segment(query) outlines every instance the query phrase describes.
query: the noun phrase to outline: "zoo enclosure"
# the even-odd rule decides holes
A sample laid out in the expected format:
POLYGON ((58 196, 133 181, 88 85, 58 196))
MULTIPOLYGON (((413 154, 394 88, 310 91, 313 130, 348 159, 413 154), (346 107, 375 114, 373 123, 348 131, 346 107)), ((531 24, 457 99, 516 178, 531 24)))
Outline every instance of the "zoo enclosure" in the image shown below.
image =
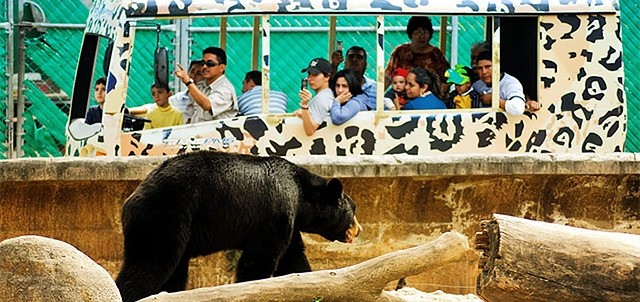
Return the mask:
MULTIPOLYGON (((91 3, 86 0, 49 1, 45 0, 0 0, 0 28, 0 53, 8 59, 0 61, 0 67, 7 71, 0 78, 0 116, 5 122, 0 125, 0 158, 37 157, 62 157, 65 143, 65 131, 75 70, 85 22, 91 3), (19 22, 25 2, 41 8, 45 16, 42 22, 19 22), (17 93, 22 86, 22 97, 17 93), (22 85, 16 85, 21 78, 22 85)), ((151 103, 150 86, 153 81, 153 55, 157 41, 156 24, 161 24, 159 43, 169 50, 171 76, 176 62, 186 66, 189 60, 201 57, 200 51, 206 47, 219 44, 220 18, 207 18, 171 23, 167 21, 142 23, 137 25, 147 30, 139 31, 130 71, 131 77, 126 106, 131 107, 151 103)), ((272 89, 285 92, 289 97, 288 112, 297 109, 297 94, 301 70, 312 57, 327 57, 329 18, 312 16, 301 18, 274 16, 272 20, 271 51, 273 59, 271 73, 273 78, 283 79, 272 83, 272 89)), ((251 17, 228 17, 227 51, 228 59, 227 75, 239 94, 244 74, 251 69, 252 30, 253 22, 251 17)), ((452 63, 468 64, 469 46, 483 37, 483 17, 462 16, 458 18, 448 18, 445 53, 452 63)), ((367 77, 374 78, 375 54, 375 17, 337 17, 337 40, 342 40, 346 51, 352 45, 360 45, 369 51, 367 77)), ((640 93, 637 85, 640 66, 631 60, 636 56, 625 56, 626 82, 629 116, 626 151, 637 152, 640 148, 640 123, 636 118, 640 109, 637 99, 640 93)), ((636 11, 638 3, 622 3, 622 15, 625 53, 631 54, 640 50, 640 37, 637 33, 640 28, 640 18, 631 12, 636 11)), ((409 41, 404 31, 409 16, 385 17, 387 32, 385 36, 385 62, 395 46, 409 41)), ((98 62, 102 62, 107 43, 101 43, 98 62)), ((436 31, 431 43, 437 46, 441 33, 436 31)), ((93 81, 103 74, 102 68, 94 70, 93 81)), ((440 28, 440 18, 432 18, 435 29, 440 28)), ((181 90, 179 83, 173 82, 174 93, 181 90)))

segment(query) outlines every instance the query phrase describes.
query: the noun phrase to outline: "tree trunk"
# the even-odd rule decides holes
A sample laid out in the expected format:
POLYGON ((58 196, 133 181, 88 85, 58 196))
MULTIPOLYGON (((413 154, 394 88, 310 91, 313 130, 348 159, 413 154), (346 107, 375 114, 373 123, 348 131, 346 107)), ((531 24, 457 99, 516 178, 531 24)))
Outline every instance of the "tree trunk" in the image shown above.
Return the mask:
POLYGON ((464 257, 470 250, 466 236, 456 232, 448 232, 429 243, 412 248, 391 253, 342 269, 317 271, 306 273, 294 274, 273 278, 206 288, 202 288, 167 294, 159 294, 146 298, 140 301, 285 301, 320 301, 324 302, 337 301, 403 301, 386 293, 382 290, 388 282, 407 276, 418 274, 426 270, 435 268, 464 257))
POLYGON ((482 231, 476 234, 476 248, 482 251, 479 267, 483 271, 478 275, 477 294, 487 301, 638 301, 640 297, 640 236, 629 234, 589 230, 495 214, 494 219, 481 222, 482 231))

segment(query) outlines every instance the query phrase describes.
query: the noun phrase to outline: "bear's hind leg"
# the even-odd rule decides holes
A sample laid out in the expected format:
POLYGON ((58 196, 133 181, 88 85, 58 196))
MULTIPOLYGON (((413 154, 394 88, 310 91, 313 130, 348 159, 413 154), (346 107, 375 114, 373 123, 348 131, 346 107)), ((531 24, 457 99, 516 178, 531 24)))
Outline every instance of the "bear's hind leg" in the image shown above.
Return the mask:
POLYGON ((294 231, 292 235, 291 241, 285 252, 278 263, 277 268, 273 275, 276 276, 280 276, 293 273, 309 272, 311 269, 310 265, 306 256, 304 253, 304 244, 301 238, 301 235, 299 231, 294 231))
POLYGON ((135 213, 137 217, 124 216, 129 213, 125 210, 123 216, 124 251, 124 263, 116 279, 116 283, 124 301, 135 301, 160 292, 163 287, 171 278, 185 256, 185 252, 189 239, 182 230, 188 229, 176 222, 165 222, 169 219, 159 220, 165 223, 155 223, 149 222, 143 219, 151 216, 144 213, 135 213))
POLYGON ((176 292, 185 290, 187 282, 188 276, 189 263, 190 257, 184 254, 180 261, 170 277, 161 288, 160 291, 172 292, 176 292))

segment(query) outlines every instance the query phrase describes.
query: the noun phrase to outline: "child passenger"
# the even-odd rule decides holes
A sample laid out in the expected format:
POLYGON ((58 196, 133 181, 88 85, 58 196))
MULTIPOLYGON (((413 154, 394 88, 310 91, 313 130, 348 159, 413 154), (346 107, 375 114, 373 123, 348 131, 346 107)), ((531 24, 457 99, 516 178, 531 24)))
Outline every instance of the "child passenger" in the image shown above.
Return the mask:
POLYGON ((402 109, 407 102, 407 99, 405 91, 406 82, 406 78, 408 74, 407 70, 399 67, 393 70, 392 74, 392 78, 391 89, 385 93, 385 97, 392 100, 396 110, 402 109))
POLYGON ((448 69, 445 73, 448 83, 451 83, 455 85, 455 90, 452 91, 449 96, 449 100, 447 106, 451 109, 457 109, 480 108, 483 106, 479 93, 472 88, 471 77, 473 72, 470 68, 460 64, 455 66, 455 69, 448 69))
POLYGON ((146 116, 151 122, 145 124, 144 130, 150 129, 181 125, 184 123, 183 113, 172 106, 169 102, 169 98, 172 94, 168 88, 164 87, 159 87, 154 84, 151 87, 152 96, 154 101, 157 106, 152 110, 148 112, 146 116))

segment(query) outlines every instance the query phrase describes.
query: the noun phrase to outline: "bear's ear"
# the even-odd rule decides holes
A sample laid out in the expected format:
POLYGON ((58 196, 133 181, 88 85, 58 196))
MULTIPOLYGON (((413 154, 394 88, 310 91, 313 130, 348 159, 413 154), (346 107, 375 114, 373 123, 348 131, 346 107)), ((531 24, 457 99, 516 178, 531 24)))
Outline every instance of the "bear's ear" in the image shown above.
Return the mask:
POLYGON ((332 201, 337 201, 341 199, 342 197, 343 188, 342 184, 340 180, 336 178, 333 178, 328 182, 327 187, 327 197, 332 201))

